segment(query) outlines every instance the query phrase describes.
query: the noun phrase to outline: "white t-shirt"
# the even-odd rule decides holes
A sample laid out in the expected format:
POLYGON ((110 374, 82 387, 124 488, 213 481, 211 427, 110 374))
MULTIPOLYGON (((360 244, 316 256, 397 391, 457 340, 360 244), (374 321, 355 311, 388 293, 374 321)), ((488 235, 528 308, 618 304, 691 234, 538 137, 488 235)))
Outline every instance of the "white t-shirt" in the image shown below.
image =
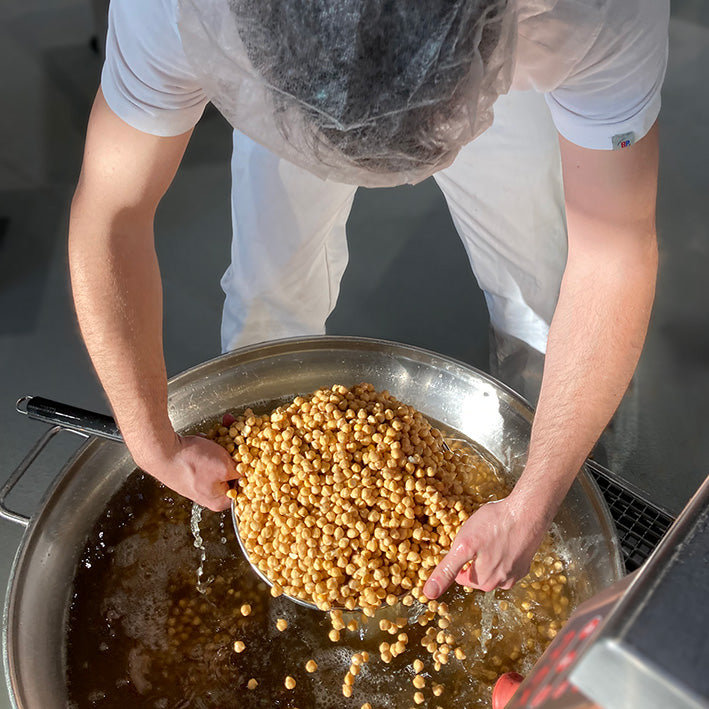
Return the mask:
MULTIPOLYGON (((590 149, 619 149, 642 138, 656 121, 660 108, 660 92, 667 64, 669 0, 521 0, 517 55, 512 90, 535 90, 544 94, 557 130, 569 141, 590 149)), ((123 120, 140 131, 160 136, 175 136, 190 130, 198 121, 208 100, 184 53, 177 23, 177 0, 111 0, 106 55, 101 84, 107 104, 123 120)))

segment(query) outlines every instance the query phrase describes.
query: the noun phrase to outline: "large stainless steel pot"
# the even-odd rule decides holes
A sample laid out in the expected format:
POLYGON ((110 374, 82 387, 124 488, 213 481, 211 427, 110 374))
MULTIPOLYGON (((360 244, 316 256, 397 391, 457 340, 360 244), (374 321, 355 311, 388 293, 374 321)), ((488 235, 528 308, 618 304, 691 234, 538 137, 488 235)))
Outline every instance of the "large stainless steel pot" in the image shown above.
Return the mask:
MULTIPOLYGON (((280 401, 335 383, 350 385, 366 380, 442 423, 479 442, 517 477, 523 468, 532 420, 532 409, 518 395, 485 374, 459 362, 415 347, 361 338, 317 337, 286 340, 240 350, 204 363, 172 379, 169 385, 169 411, 176 430, 188 430, 220 416, 224 412, 249 406, 267 408, 280 401)), ((64 467, 29 523, 12 569, 4 613, 3 654, 9 693, 19 709, 64 709, 67 705, 65 674, 65 628, 75 571, 88 535, 112 498, 135 467, 124 445, 91 438, 64 467)), ((596 485, 585 471, 581 472, 558 513, 556 522, 565 539, 576 539, 584 554, 586 585, 579 594, 586 598, 623 575, 617 539, 611 519, 596 485)))

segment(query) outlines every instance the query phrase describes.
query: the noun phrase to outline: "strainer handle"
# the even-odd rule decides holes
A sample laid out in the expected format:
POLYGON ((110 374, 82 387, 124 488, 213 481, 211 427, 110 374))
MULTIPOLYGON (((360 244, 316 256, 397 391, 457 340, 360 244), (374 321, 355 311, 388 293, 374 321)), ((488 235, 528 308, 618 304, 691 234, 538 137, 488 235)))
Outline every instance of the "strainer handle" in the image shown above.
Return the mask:
POLYGON ((59 426, 77 432, 123 442, 123 440, 115 420, 109 416, 37 396, 24 396, 16 403, 16 410, 30 418, 59 426))

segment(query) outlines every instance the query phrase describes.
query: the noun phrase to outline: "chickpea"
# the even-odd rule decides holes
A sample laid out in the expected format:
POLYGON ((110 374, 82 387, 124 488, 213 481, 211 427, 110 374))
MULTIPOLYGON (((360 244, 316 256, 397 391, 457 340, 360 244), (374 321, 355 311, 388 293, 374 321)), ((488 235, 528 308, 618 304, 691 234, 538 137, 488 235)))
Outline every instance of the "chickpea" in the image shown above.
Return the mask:
POLYGON ((312 660, 308 660, 305 666, 306 671, 310 673, 314 673, 318 668, 317 664, 314 660, 310 659, 312 660))
POLYGON ((248 680, 247 687, 250 690, 254 690, 258 686, 258 682, 256 679, 252 678, 248 680))
POLYGON ((285 687, 290 690, 294 689, 296 685, 296 680, 291 676, 286 676, 284 683, 285 687))
POLYGON ((401 654, 405 651, 406 647, 405 643, 398 641, 392 645, 390 650, 391 654, 395 657, 401 654))
POLYGON ((276 620, 276 626, 278 630, 282 632, 286 630, 288 626, 288 622, 286 619, 280 618, 276 620))

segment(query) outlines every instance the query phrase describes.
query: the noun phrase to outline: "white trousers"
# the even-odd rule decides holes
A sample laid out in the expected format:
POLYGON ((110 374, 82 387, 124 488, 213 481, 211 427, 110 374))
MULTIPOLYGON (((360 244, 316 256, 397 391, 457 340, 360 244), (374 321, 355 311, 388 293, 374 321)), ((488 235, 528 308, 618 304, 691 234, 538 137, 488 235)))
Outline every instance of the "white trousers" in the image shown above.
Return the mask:
MULTIPOLYGON (((543 96, 534 92, 512 92, 496 101, 494 123, 484 134, 462 149, 452 166, 435 175, 488 306, 495 348, 494 373, 532 399, 536 396, 549 326, 555 306, 566 259, 566 233, 558 138, 543 96)), ((280 158, 238 132, 234 133, 232 208, 233 232, 232 261, 221 282, 226 295, 222 326, 222 351, 266 340, 308 334, 324 334, 326 318, 336 305, 340 281, 348 261, 345 226, 356 190, 354 186, 325 181, 280 158)))

